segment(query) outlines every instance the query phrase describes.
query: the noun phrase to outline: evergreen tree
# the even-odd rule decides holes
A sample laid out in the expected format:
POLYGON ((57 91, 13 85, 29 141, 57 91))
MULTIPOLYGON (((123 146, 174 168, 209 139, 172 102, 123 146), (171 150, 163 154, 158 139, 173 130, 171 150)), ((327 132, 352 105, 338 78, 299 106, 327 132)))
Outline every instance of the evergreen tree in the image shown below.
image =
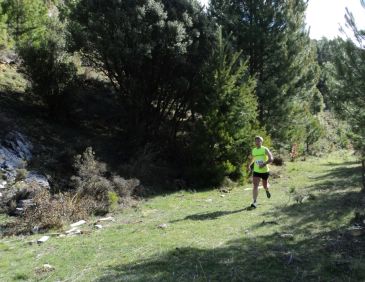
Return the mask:
POLYGON ((43 0, 4 0, 3 6, 4 10, 7 15, 7 20, 8 28, 9 32, 16 42, 18 44, 22 44, 25 42, 30 42, 34 43, 35 40, 37 40, 46 32, 48 19, 48 10, 47 6, 43 0))
POLYGON ((31 90, 39 100, 42 103, 46 106, 49 116, 52 118, 60 119, 65 117, 67 113, 66 111, 65 96, 72 86, 76 75, 76 69, 69 55, 64 52, 62 38, 58 37, 48 36, 36 45, 23 46, 19 49, 19 53, 23 60, 22 65, 22 71, 24 72, 31 83, 31 90))
POLYGON ((31 84, 30 89, 34 94, 31 98, 37 98, 36 102, 44 105, 48 111, 48 115, 52 118, 59 119, 64 119, 67 114, 67 110, 68 106, 66 102, 66 98, 74 84, 76 76, 76 68, 70 54, 66 52, 65 25, 59 21, 57 17, 47 18, 47 30, 43 31, 43 27, 39 27, 43 32, 32 34, 25 34, 17 43, 17 50, 22 59, 21 70, 27 77, 31 84))
MULTIPOLYGON (((365 101, 364 97, 365 89, 365 31, 361 30, 358 30, 354 19, 349 11, 347 14, 347 21, 349 26, 352 27, 356 40, 356 44, 349 39, 346 41, 339 42, 337 48, 335 66, 336 64, 337 76, 337 83, 332 85, 331 89, 333 97, 332 101, 336 107, 337 111, 342 117, 347 119, 352 128, 352 138, 357 149, 360 153, 363 161, 363 170, 365 173, 365 166, 364 162, 365 158, 365 111, 364 113, 365 101)), ((365 179, 364 181, 364 192, 365 190, 365 179)))
POLYGON ((332 101, 331 92, 328 85, 334 85, 336 80, 335 69, 335 57, 340 39, 328 40, 327 38, 323 38, 317 41, 313 41, 316 47, 317 51, 317 59, 320 69, 320 77, 318 82, 317 87, 322 96, 323 102, 328 110, 332 110, 332 101))
POLYGON ((176 139, 177 132, 181 124, 187 117, 197 98, 200 94, 199 86, 201 82, 201 69, 205 60, 210 52, 209 33, 207 29, 207 19, 197 1, 172 0, 144 0, 136 1, 132 0, 122 1, 113 0, 103 1, 95 1, 81 0, 75 6, 67 5, 71 9, 69 26, 71 50, 79 50, 86 61, 105 73, 119 94, 121 107, 120 115, 120 125, 124 133, 124 141, 130 140, 129 144, 137 145, 159 139, 161 144, 171 142, 176 139))
POLYGON ((259 119, 275 139, 284 141, 292 138, 289 133, 288 128, 293 121, 291 117, 296 100, 305 101, 311 100, 316 91, 315 87, 317 83, 319 71, 315 61, 315 49, 311 44, 304 25, 304 15, 306 7, 306 2, 302 0, 275 1, 257 0, 234 1, 212 0, 211 5, 211 16, 222 25, 227 32, 233 32, 233 44, 237 50, 242 50, 245 55, 249 56, 249 72, 257 78, 257 94, 259 105, 259 119))
POLYGON ((2 7, 3 3, 3 0, 0 0, 0 50, 4 49, 8 44, 9 39, 8 38, 7 28, 6 24, 7 18, 5 12, 4 12, 2 7))
POLYGON ((190 156, 190 161, 186 162, 188 169, 187 173, 201 185, 208 184, 215 185, 220 183, 226 175, 236 179, 242 175, 241 167, 249 154, 251 144, 256 131, 257 119, 257 102, 254 91, 255 87, 255 80, 249 75, 247 62, 244 62, 241 52, 232 53, 227 42, 223 41, 221 28, 219 29, 215 48, 212 56, 207 66, 206 75, 204 82, 206 93, 197 110, 197 116, 194 125, 194 130, 187 130, 191 134, 185 137, 187 142, 192 142, 191 152, 185 155, 190 156))

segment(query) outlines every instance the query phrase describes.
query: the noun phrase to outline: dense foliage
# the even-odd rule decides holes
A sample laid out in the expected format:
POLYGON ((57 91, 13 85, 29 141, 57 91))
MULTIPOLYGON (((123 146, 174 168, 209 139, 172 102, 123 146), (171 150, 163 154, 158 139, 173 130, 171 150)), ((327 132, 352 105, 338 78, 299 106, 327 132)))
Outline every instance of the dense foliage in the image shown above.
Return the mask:
POLYGON ((5 49, 5 48, 7 45, 8 41, 8 37, 6 25, 7 17, 5 13, 3 11, 2 5, 2 1, 0 1, 0 50, 5 49))
POLYGON ((250 0, 244 1, 230 1, 212 0, 211 16, 222 25, 226 31, 233 33, 233 43, 235 48, 242 51, 249 59, 249 73, 257 78, 257 94, 259 105, 259 119, 271 135, 278 141, 284 140, 299 142, 300 138, 293 129, 293 123, 299 123, 300 116, 294 116, 296 104, 309 102, 316 92, 316 85, 318 77, 318 68, 315 61, 315 53, 304 27, 304 14, 306 6, 305 1, 298 0, 282 1, 254 1, 250 0))
POLYGON ((191 123, 191 128, 186 131, 190 132, 184 137, 186 143, 190 143, 189 152, 184 153, 188 167, 188 174, 194 179, 198 179, 203 184, 220 182, 227 175, 237 179, 242 175, 241 167, 247 156, 257 128, 257 100, 254 94, 255 80, 249 75, 247 62, 243 61, 241 52, 232 53, 224 40, 220 29, 217 35, 217 40, 211 57, 208 62, 205 72, 204 83, 206 94, 196 110, 199 114, 191 123))
POLYGON ((187 119, 201 93, 201 69, 210 51, 210 41, 206 17, 196 1, 148 1, 106 1, 79 1, 76 6, 72 8, 69 19, 70 43, 72 50, 79 51, 88 63, 105 73, 119 95, 120 109, 120 124, 122 124, 123 136, 137 147, 156 140, 165 143, 173 142, 182 122, 187 119))
MULTIPOLYGON (((304 20, 307 2, 303 0, 270 1, 258 0, 232 1, 212 0, 208 11, 204 10, 197 0, 67 0, 63 1, 23 0, 0 0, 0 50, 12 48, 21 56, 21 69, 29 81, 28 101, 44 108, 55 124, 67 118, 70 124, 92 134, 106 137, 105 146, 110 151, 109 156, 121 174, 130 177, 151 174, 160 176, 162 183, 166 178, 181 179, 186 183, 202 186, 220 184, 226 176, 236 180, 242 176, 242 167, 246 160, 256 134, 263 135, 276 152, 289 151, 294 145, 299 154, 315 154, 350 144, 341 125, 336 131, 333 110, 352 125, 352 138, 359 149, 364 149, 364 98, 364 48, 349 41, 331 40, 310 41, 304 20)), ((89 141, 76 145, 70 142, 70 151, 78 153, 94 143, 89 141)), ((358 30, 352 16, 348 14, 348 21, 360 43, 364 33, 358 30)))

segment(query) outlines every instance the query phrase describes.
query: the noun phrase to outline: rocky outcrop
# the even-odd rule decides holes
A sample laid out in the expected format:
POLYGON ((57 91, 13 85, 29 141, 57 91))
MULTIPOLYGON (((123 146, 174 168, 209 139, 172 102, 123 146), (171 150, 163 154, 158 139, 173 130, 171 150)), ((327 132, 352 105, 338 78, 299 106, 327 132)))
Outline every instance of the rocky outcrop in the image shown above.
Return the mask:
POLYGON ((25 168, 26 163, 30 161, 32 157, 31 151, 33 148, 32 144, 27 140, 25 136, 18 132, 9 132, 1 142, 0 149, 0 169, 5 175, 6 179, 15 179, 16 173, 16 169, 25 168))
POLYGON ((34 171, 28 171, 28 164, 32 158, 32 153, 33 145, 24 135, 16 131, 11 131, 0 140, 0 211, 6 211, 12 214, 20 214, 28 206, 32 203, 31 199, 35 194, 37 190, 44 189, 49 189, 50 185, 46 177, 38 172, 34 171))

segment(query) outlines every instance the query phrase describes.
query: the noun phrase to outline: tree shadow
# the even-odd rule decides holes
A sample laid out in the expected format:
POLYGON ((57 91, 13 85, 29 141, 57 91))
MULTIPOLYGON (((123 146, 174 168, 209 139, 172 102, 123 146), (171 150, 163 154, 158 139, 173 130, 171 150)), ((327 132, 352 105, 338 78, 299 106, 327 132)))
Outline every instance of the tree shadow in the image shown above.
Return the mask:
POLYGON ((326 179, 343 180, 347 181, 351 180, 351 182, 352 182, 361 178, 361 173, 362 169, 361 164, 357 163, 357 166, 347 167, 349 166, 340 166, 333 169, 329 170, 329 172, 320 176, 313 178, 319 180, 326 179))
POLYGON ((350 166, 355 165, 360 163, 357 161, 345 161, 347 162, 335 163, 330 163, 332 162, 322 164, 322 166, 329 166, 333 167, 340 166, 350 166))
MULTIPOLYGON (((332 228, 338 222, 342 220, 344 217, 351 216, 356 206, 359 206, 361 199, 358 192, 346 192, 346 194, 340 193, 334 193, 317 197, 313 200, 308 200, 302 203, 293 202, 290 204, 283 207, 279 207, 263 215, 267 217, 275 218, 277 222, 286 224, 290 230, 290 232, 297 233, 308 233, 308 226, 313 225, 317 225, 319 229, 325 227, 332 228)), ((255 225, 255 229, 261 227, 265 224, 255 225)))
MULTIPOLYGON (((337 168, 322 176, 318 177, 322 182, 309 186, 298 192, 289 195, 290 199, 287 205, 277 207, 271 211, 265 213, 265 216, 271 217, 276 219, 280 222, 285 221, 290 227, 291 231, 296 233, 301 232, 308 232, 308 226, 312 225, 316 225, 322 228, 326 227, 332 229, 336 223, 342 222, 345 217, 353 217, 353 214, 357 207, 360 207, 363 200, 360 192, 359 177, 357 176, 350 179, 341 179, 347 175, 352 175, 351 171, 357 171, 358 167, 354 168, 337 168), (332 180, 324 180, 329 178, 332 180)), ((258 224, 256 227, 260 227, 258 224)))
POLYGON ((246 211, 250 211, 255 209, 249 206, 249 207, 244 208, 242 209, 231 211, 217 211, 209 213, 202 213, 190 215, 186 216, 185 218, 172 221, 170 221, 170 223, 174 223, 186 220, 193 220, 197 221, 208 220, 214 220, 220 217, 224 216, 241 212, 246 211))
MULTIPOLYGON (((339 167, 318 178, 325 181, 329 177, 334 179, 307 187, 308 191, 325 188, 334 189, 330 192, 323 193, 311 200, 279 207, 264 214, 264 218, 275 219, 262 222, 250 228, 260 234, 258 229, 270 224, 275 225, 275 230, 271 234, 259 235, 242 234, 240 238, 227 242, 224 246, 208 249, 188 247, 180 247, 178 241, 175 248, 164 253, 132 262, 121 262, 104 270, 104 275, 96 280, 97 282, 112 281, 365 281, 365 266, 364 262, 365 242, 365 237, 354 237, 347 228, 348 219, 342 219, 349 216, 361 202, 355 180, 348 183, 349 189, 344 190, 338 185, 332 188, 333 184, 342 183, 340 177, 351 174, 354 168, 344 169, 339 167)), ((180 220, 212 220, 219 217, 248 210, 247 208, 233 211, 222 211, 200 214, 190 215, 180 220)))
POLYGON ((354 187, 359 187, 361 184, 361 169, 362 169, 360 165, 356 166, 349 167, 345 165, 343 166, 337 166, 336 168, 328 170, 327 173, 314 177, 310 177, 310 179, 319 182, 308 186, 303 190, 307 190, 312 192, 321 191, 325 191, 326 193, 330 193, 338 191, 349 190, 354 189, 354 187))
POLYGON ((228 242, 225 246, 212 249, 202 249, 189 247, 177 248, 160 255, 130 263, 124 263, 106 268, 102 277, 95 280, 99 282, 114 281, 351 281, 362 281, 365 277, 364 266, 362 262, 362 252, 365 248, 365 239, 355 244, 349 239, 347 233, 340 231, 330 231, 321 233, 304 240, 282 238, 278 233, 256 237, 244 237, 228 242))

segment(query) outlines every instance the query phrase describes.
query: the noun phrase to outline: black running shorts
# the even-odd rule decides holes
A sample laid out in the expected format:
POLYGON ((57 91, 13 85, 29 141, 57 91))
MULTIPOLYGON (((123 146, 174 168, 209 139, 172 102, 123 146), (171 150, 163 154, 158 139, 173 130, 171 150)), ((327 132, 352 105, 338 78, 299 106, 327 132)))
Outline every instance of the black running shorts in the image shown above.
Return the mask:
POLYGON ((264 180, 267 180, 268 179, 270 174, 268 173, 270 172, 263 173, 253 172, 253 177, 258 177, 264 180))

